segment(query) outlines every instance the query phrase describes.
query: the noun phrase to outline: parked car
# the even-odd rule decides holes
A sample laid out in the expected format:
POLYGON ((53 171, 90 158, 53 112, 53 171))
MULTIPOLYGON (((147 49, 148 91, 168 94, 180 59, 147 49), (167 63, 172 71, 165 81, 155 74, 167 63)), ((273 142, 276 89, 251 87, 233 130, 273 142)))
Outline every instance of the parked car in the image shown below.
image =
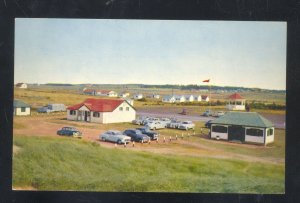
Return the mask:
POLYGON ((141 131, 133 129, 127 129, 129 130, 125 130, 123 133, 123 134, 128 136, 132 138, 131 139, 132 141, 141 142, 148 142, 150 141, 150 137, 142 133, 141 131))
POLYGON ((223 111, 219 111, 212 114, 214 115, 211 116, 218 117, 223 116, 225 113, 223 111))
POLYGON ((187 130, 192 129, 196 128, 195 127, 195 124, 191 121, 185 121, 181 123, 178 128, 181 129, 187 130))
POLYGON ((160 119, 159 118, 147 117, 149 118, 145 118, 143 122, 143 125, 147 125, 147 123, 155 121, 159 121, 160 119))
POLYGON ((83 134, 82 136, 82 132, 81 132, 75 128, 73 127, 63 127, 63 128, 57 131, 57 135, 68 136, 70 136, 78 138, 82 138, 83 134))
POLYGON ((123 144, 127 143, 126 144, 130 142, 131 141, 131 137, 125 135, 121 132, 116 130, 111 130, 107 131, 100 135, 99 138, 100 140, 114 142, 119 144, 123 144))
POLYGON ((165 124, 165 128, 167 125, 167 124, 171 122, 171 119, 167 118, 161 118, 159 121, 164 124, 165 124))
POLYGON ((211 124, 212 120, 210 120, 206 122, 205 125, 206 128, 210 128, 211 126, 211 124))
POLYGON ((140 131, 144 134, 148 136, 153 140, 157 140, 159 136, 159 133, 154 131, 152 131, 148 128, 146 127, 143 127, 139 128, 135 128, 140 131))
POLYGON ((167 124, 167 126, 165 127, 170 128, 178 128, 178 127, 181 123, 181 121, 175 120, 171 120, 171 122, 167 124))
POLYGON ((42 107, 36 110, 40 113, 48 113, 53 112, 66 111, 66 106, 63 104, 49 104, 46 106, 42 107))
POLYGON ((210 110, 206 110, 202 115, 203 116, 208 116, 206 117, 211 116, 213 115, 213 112, 210 110))
POLYGON ((165 128, 165 124, 159 121, 150 121, 144 126, 147 127, 151 130, 161 129, 165 128))
POLYGON ((133 124, 142 125, 144 120, 143 118, 138 118, 132 121, 133 124))

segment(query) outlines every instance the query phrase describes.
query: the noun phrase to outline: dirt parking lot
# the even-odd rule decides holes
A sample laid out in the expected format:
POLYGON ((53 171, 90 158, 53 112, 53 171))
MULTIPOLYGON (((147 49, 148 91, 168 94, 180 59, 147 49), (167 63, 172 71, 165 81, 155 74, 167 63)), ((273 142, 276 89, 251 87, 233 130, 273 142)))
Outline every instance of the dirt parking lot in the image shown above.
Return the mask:
MULTIPOLYGON (((208 145, 204 143, 210 142, 211 143, 216 142, 215 140, 211 140, 204 137, 192 138, 194 139, 198 139, 197 143, 186 137, 184 139, 178 138, 177 141, 173 135, 171 142, 167 136, 165 143, 162 138, 165 135, 161 135, 158 142, 153 141, 149 144, 136 143, 133 148, 132 143, 127 144, 126 148, 122 145, 115 145, 114 143, 99 141, 99 135, 110 128, 105 124, 100 124, 81 122, 69 121, 65 120, 65 115, 60 115, 56 116, 42 116, 20 117, 15 117, 14 122, 15 127, 13 131, 14 135, 33 136, 50 136, 60 138, 56 133, 56 131, 65 126, 73 126, 84 133, 83 140, 95 142, 104 147, 111 148, 115 148, 138 151, 143 151, 162 154, 184 155, 200 157, 211 157, 229 159, 234 159, 258 162, 283 163, 285 159, 266 157, 258 157, 242 154, 229 152, 213 146, 212 144, 208 145)), ((232 143, 224 141, 218 141, 218 144, 222 144, 228 146, 235 146, 252 149, 257 149, 266 148, 263 146, 244 144, 232 143)), ((115 124, 113 129, 124 130, 129 126, 138 127, 131 124, 115 124)))

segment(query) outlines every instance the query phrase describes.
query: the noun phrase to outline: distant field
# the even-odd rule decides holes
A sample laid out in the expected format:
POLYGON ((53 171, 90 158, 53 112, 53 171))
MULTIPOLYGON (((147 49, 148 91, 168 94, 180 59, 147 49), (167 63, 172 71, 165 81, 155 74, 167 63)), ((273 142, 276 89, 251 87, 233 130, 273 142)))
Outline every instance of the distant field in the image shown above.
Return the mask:
POLYGON ((284 193, 284 165, 266 164, 233 160, 229 160, 172 155, 160 155, 147 152, 133 152, 123 148, 111 149, 103 148, 98 144, 74 139, 45 137, 15 136, 14 141, 15 151, 13 161, 13 187, 18 189, 59 190, 100 191, 122 191, 145 192, 211 192, 232 193, 284 193))

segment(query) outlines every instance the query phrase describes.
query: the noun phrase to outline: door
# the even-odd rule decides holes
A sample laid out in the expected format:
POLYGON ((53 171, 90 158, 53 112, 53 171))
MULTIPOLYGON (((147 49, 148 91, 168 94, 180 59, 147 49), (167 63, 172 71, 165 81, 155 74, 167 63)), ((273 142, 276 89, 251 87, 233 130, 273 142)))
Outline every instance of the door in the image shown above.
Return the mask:
POLYGON ((245 128, 241 126, 229 126, 228 129, 228 140, 238 140, 242 142, 246 141, 245 140, 245 128))
POLYGON ((84 121, 87 121, 88 115, 88 111, 85 111, 84 114, 84 121))

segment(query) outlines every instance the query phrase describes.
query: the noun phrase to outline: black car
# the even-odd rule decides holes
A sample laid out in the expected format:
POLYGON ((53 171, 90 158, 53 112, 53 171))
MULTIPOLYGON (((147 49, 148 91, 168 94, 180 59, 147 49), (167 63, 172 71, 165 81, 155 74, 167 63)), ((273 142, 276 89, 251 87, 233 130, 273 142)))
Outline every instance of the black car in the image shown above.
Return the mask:
POLYGON ((133 129, 129 129, 127 130, 126 130, 122 133, 124 134, 130 137, 131 137, 132 142, 133 141, 140 142, 148 142, 150 141, 150 137, 142 133, 141 131, 133 129))
POLYGON ((205 125, 206 128, 210 128, 211 126, 211 124, 212 120, 210 120, 206 122, 205 125))
POLYGON ((81 132, 75 128, 73 127, 63 127, 63 128, 57 131, 57 135, 62 135, 75 137, 80 138, 82 138, 82 132, 81 132))
POLYGON ((153 140, 157 140, 159 135, 159 133, 154 131, 152 131, 148 128, 146 127, 143 127, 139 128, 135 128, 140 131, 144 134, 148 136, 153 140))

